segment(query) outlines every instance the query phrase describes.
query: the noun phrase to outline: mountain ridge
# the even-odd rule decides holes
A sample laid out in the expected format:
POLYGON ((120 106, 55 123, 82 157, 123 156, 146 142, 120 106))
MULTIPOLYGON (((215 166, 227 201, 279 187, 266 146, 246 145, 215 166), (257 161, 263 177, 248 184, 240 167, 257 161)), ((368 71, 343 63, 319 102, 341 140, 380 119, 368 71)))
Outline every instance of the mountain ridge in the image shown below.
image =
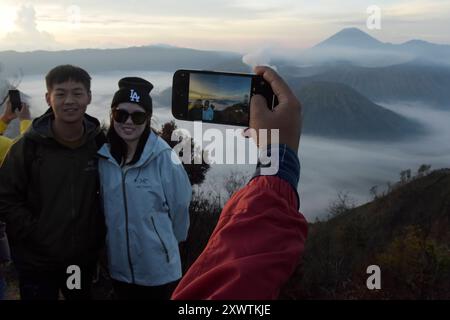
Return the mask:
POLYGON ((442 169, 427 173, 419 173, 415 176, 397 183, 386 194, 376 195, 374 200, 355 208, 344 206, 337 215, 326 221, 318 221, 309 225, 309 233, 302 263, 285 288, 282 297, 286 299, 450 299, 450 293, 450 201, 450 169, 442 169), (382 290, 368 290, 366 282, 369 275, 366 271, 369 265, 377 265, 381 271, 382 290))
POLYGON ((60 51, 42 51, 22 52, 6 51, 0 52, 0 63, 3 67, 6 74, 14 74, 18 72, 29 75, 32 74, 45 74, 53 67, 60 64, 72 64, 77 65, 86 69, 91 73, 115 70, 142 70, 165 71, 173 72, 177 69, 182 68, 203 69, 212 68, 216 65, 235 59, 240 56, 240 54, 220 51, 213 51, 199 50, 187 48, 173 48, 157 46, 144 46, 142 47, 135 47, 112 49, 79 49, 60 51))
POLYGON ((433 62, 420 60, 407 62, 386 67, 371 67, 357 66, 349 64, 332 64, 314 68, 305 68, 305 76, 302 76, 302 71, 297 71, 297 77, 290 77, 286 75, 289 82, 295 84, 299 82, 301 83, 321 81, 330 81, 345 84, 351 87, 371 100, 378 103, 413 102, 421 102, 440 109, 449 110, 450 104, 450 67, 443 66, 433 62), (313 74, 310 70, 314 70, 313 74))
POLYGON ((346 28, 336 33, 300 54, 299 61, 317 64, 323 63, 329 61, 347 60, 362 66, 376 66, 396 64, 420 58, 431 61, 438 61, 445 64, 450 65, 450 44, 437 44, 427 41, 419 39, 413 39, 397 44, 383 42, 379 40, 358 28, 346 28))

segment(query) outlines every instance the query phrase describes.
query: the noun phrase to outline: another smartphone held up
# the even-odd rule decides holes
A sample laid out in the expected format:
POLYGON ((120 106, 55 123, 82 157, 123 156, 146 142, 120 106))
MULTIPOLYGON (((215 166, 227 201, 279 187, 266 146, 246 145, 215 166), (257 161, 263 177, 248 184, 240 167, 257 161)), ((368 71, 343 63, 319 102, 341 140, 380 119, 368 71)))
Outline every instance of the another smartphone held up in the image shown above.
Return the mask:
POLYGON ((11 103, 12 109, 13 113, 14 112, 17 110, 21 111, 21 101, 20 94, 19 90, 9 90, 9 99, 11 103))

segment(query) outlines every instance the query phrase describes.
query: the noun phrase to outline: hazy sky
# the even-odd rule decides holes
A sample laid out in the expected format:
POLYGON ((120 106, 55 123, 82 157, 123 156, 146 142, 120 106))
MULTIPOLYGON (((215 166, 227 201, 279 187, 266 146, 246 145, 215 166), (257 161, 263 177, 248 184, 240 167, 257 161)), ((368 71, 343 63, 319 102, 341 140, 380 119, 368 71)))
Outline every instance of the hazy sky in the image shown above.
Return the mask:
POLYGON ((0 50, 17 50, 21 51, 41 49, 102 48, 121 47, 164 43, 177 46, 204 49, 226 50, 244 53, 252 52, 260 48, 273 48, 282 51, 289 49, 302 49, 313 45, 345 27, 357 26, 381 40, 396 43, 418 38, 439 43, 450 43, 450 0, 369 0, 314 0, 197 0, 191 1, 169 0, 160 1, 148 0, 111 1, 73 0, 27 0, 0 0, 0 50), (381 10, 381 30, 368 30, 365 25, 369 15, 366 11, 370 5, 377 5, 381 10))
POLYGON ((245 95, 249 95, 251 88, 251 78, 245 77, 235 77, 231 78, 212 75, 196 74, 191 74, 189 82, 189 87, 190 91, 189 98, 194 99, 198 98, 203 99, 213 97, 216 99, 230 99, 242 101, 245 95))

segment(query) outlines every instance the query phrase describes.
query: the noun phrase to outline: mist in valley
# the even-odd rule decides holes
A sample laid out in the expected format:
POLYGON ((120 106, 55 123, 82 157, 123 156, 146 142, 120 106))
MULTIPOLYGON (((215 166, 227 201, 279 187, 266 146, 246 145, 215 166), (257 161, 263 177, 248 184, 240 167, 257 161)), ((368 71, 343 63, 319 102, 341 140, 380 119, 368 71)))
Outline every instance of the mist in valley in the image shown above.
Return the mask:
MULTIPOLYGON (((379 103, 384 107, 421 123, 427 128, 429 133, 413 140, 405 139, 400 142, 372 142, 332 139, 326 139, 318 136, 302 135, 299 151, 301 166, 301 175, 298 189, 301 201, 301 210, 309 221, 327 218, 329 205, 337 198, 338 193, 347 193, 356 206, 371 200, 370 187, 377 185, 379 192, 386 188, 388 182, 392 183, 398 180, 400 171, 410 168, 414 173, 421 164, 429 164, 435 169, 449 166, 450 160, 450 111, 437 110, 422 104, 409 102, 392 104, 379 103)), ((151 95, 155 98, 165 89, 170 88, 173 74, 169 72, 156 72, 117 71, 92 74, 92 84, 93 100, 88 109, 89 114, 96 117, 105 124, 109 123, 110 104, 119 79, 126 76, 139 76, 147 79, 155 85, 151 95)), ((238 165, 213 164, 204 183, 197 189, 219 196, 223 202, 228 195, 225 186, 226 179, 232 175, 239 177, 250 177, 255 169, 255 164, 238 165)), ((44 98, 46 89, 43 75, 24 76, 20 84, 20 89, 28 95, 33 117, 42 114, 47 108, 44 98)), ((155 103, 152 124, 156 129, 166 122, 174 120, 169 106, 155 103)), ((175 121, 178 127, 189 130, 193 136, 193 123, 182 121, 175 121)), ((203 125, 203 129, 218 128, 225 134, 225 129, 234 127, 203 125)), ((247 140, 243 143, 248 151, 251 142, 247 140)), ((236 143, 240 140, 246 140, 242 137, 237 137, 236 143)), ((211 143, 203 141, 203 147, 211 143)), ((246 152, 241 148, 236 152, 246 152)))
POLYGON ((299 153, 302 169, 299 187, 301 202, 301 207, 305 215, 310 221, 316 217, 325 218, 328 214, 327 210, 331 202, 336 199, 339 192, 347 193, 354 201, 356 205, 370 201, 373 197, 370 192, 371 186, 378 186, 378 191, 381 192, 386 189, 388 182, 394 183, 400 179, 399 173, 403 170, 410 169, 414 175, 421 164, 429 164, 434 169, 450 166, 450 112, 437 111, 420 104, 400 104, 382 106, 406 116, 417 120, 429 129, 429 134, 413 140, 407 140, 400 142, 367 142, 343 140, 332 140, 304 135, 301 139, 301 143, 299 153))

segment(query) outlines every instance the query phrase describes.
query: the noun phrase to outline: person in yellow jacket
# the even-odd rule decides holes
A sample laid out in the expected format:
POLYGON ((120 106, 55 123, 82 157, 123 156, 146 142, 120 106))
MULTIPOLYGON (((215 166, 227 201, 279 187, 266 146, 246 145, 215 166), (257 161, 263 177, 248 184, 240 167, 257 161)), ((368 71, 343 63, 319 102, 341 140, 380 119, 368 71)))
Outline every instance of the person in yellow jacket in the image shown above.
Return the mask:
POLYGON ((20 134, 23 134, 28 128, 31 124, 31 118, 29 110, 29 106, 25 103, 22 103, 22 108, 18 111, 13 113, 12 108, 9 98, 5 103, 5 108, 4 112, 0 117, 0 164, 2 163, 9 149, 13 142, 13 140, 7 137, 3 136, 3 134, 6 130, 10 122, 18 117, 20 121, 20 134))
MULTIPOLYGON (((20 120, 20 134, 23 134, 31 124, 31 118, 28 105, 23 102, 20 111, 14 112, 12 110, 12 106, 8 98, 5 103, 5 108, 3 113, 0 117, 0 165, 1 165, 11 145, 15 141, 3 135, 11 121, 17 118, 20 120)), ((0 220, 0 300, 4 299, 5 290, 7 285, 3 275, 4 273, 3 264, 9 261, 9 247, 5 232, 5 224, 0 220)))

